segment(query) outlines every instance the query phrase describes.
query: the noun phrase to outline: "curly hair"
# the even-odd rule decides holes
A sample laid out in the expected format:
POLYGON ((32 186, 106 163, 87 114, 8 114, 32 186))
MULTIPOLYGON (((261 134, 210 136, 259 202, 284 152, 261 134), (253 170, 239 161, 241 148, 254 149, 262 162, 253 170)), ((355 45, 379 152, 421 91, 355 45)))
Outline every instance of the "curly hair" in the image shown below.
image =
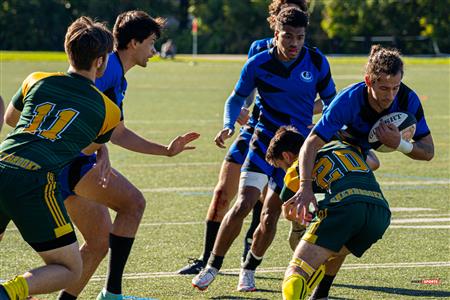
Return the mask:
POLYGON ((287 26, 298 27, 302 27, 306 28, 308 25, 309 20, 307 12, 303 11, 296 7, 287 7, 282 9, 276 18, 275 27, 276 30, 280 30, 282 26, 289 25, 287 26))
POLYGON ((380 78, 381 74, 396 75, 400 72, 402 77, 404 72, 403 67, 403 62, 401 58, 400 53, 397 49, 393 48, 391 49, 382 47, 381 45, 372 45, 371 50, 365 72, 369 77, 372 82, 380 78))
POLYGON ((307 0, 273 0, 268 9, 269 11, 269 16, 267 19, 271 29, 274 30, 275 28, 276 21, 276 17, 280 12, 283 8, 287 7, 291 4, 297 5, 300 9, 306 12, 308 8, 307 0))

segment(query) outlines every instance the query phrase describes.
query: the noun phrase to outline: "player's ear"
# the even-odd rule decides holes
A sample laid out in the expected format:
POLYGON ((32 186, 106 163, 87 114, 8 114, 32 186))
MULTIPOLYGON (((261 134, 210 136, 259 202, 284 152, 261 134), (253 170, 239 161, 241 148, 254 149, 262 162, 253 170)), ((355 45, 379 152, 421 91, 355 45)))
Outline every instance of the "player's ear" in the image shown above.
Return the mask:
POLYGON ((372 87, 372 83, 370 79, 370 76, 366 74, 364 77, 365 84, 369 87, 372 87))
POLYGON ((103 64, 105 57, 103 56, 101 56, 97 58, 96 61, 96 67, 97 69, 101 67, 103 64))

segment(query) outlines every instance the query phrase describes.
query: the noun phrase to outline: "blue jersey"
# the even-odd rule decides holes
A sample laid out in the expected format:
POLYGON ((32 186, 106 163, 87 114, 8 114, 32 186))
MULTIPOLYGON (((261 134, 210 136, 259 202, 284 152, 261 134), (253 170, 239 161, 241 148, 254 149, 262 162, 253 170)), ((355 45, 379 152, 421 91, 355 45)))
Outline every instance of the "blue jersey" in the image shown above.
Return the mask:
POLYGON ((109 60, 105 71, 102 77, 96 79, 95 83, 96 87, 106 95, 118 105, 121 111, 121 120, 123 120, 123 101, 127 87, 127 82, 124 76, 124 70, 121 62, 117 52, 113 52, 109 54, 109 60))
POLYGON ((255 40, 251 45, 248 52, 248 58, 250 58, 261 52, 269 49, 273 47, 274 47, 274 38, 272 37, 270 38, 266 38, 258 40, 255 40))
POLYGON ((326 142, 329 142, 333 137, 344 125, 346 126, 345 133, 341 135, 343 139, 359 146, 365 151, 371 148, 368 139, 368 135, 370 130, 379 118, 391 112, 403 111, 407 111, 415 115, 417 122, 416 132, 413 139, 417 140, 431 133, 426 122, 423 109, 419 99, 415 92, 402 83, 396 96, 393 102, 389 108, 379 113, 372 109, 368 101, 368 87, 363 81, 350 86, 339 93, 331 103, 315 126, 313 132, 326 142))
POLYGON ((324 99, 333 98, 336 92, 334 83, 331 74, 329 64, 325 56, 316 49, 307 47, 303 47, 297 59, 288 68, 275 57, 276 48, 264 51, 250 58, 243 68, 240 78, 235 87, 234 92, 245 99, 256 87, 260 96, 260 105, 261 113, 259 121, 256 127, 263 131, 275 132, 281 125, 294 125, 305 137, 309 132, 308 127, 312 122, 314 103, 317 93, 324 99))
MULTIPOLYGON (((273 38, 264 38, 266 39, 255 40, 251 45, 248 52, 248 58, 250 58, 261 52, 262 52, 271 48, 274 46, 273 41, 274 43, 273 38)), ((247 123, 247 125, 251 127, 255 127, 258 121, 260 110, 259 105, 260 107, 260 96, 256 94, 255 101, 255 105, 254 105, 252 113, 247 123)), ((246 103, 246 106, 250 106, 251 102, 247 105, 246 103)))

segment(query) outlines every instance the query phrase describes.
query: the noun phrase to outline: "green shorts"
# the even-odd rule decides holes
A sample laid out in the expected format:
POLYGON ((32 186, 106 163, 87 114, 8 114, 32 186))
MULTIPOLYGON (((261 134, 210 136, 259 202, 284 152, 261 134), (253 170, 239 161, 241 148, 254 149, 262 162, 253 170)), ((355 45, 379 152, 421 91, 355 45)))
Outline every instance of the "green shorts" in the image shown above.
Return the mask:
POLYGON ((390 223, 391 212, 384 206, 366 202, 351 202, 344 205, 337 205, 329 204, 321 208, 316 217, 310 225, 302 239, 314 244, 338 253, 344 245, 353 254, 357 257, 361 257, 371 246, 381 238, 388 227, 390 223))
POLYGON ((11 219, 17 227, 25 241, 34 249, 38 252, 46 251, 58 248, 74 243, 76 240, 76 236, 59 192, 55 174, 29 171, 7 167, 0 163, 0 233, 4 232, 11 219))

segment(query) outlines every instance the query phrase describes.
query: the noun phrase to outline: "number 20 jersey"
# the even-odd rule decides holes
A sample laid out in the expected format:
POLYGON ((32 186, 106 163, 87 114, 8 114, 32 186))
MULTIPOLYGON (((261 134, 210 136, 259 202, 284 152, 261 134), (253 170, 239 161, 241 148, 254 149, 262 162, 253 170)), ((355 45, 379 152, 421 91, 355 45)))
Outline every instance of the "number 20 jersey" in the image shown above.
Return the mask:
POLYGON ((104 143, 109 140, 113 130, 120 120, 120 110, 111 100, 100 92, 88 78, 72 73, 46 73, 36 72, 27 77, 18 91, 13 97, 12 102, 15 108, 22 112, 19 120, 15 128, 0 145, 0 161, 5 164, 24 169, 43 172, 52 171, 58 171, 73 159, 79 155, 80 151, 93 142, 104 143))

